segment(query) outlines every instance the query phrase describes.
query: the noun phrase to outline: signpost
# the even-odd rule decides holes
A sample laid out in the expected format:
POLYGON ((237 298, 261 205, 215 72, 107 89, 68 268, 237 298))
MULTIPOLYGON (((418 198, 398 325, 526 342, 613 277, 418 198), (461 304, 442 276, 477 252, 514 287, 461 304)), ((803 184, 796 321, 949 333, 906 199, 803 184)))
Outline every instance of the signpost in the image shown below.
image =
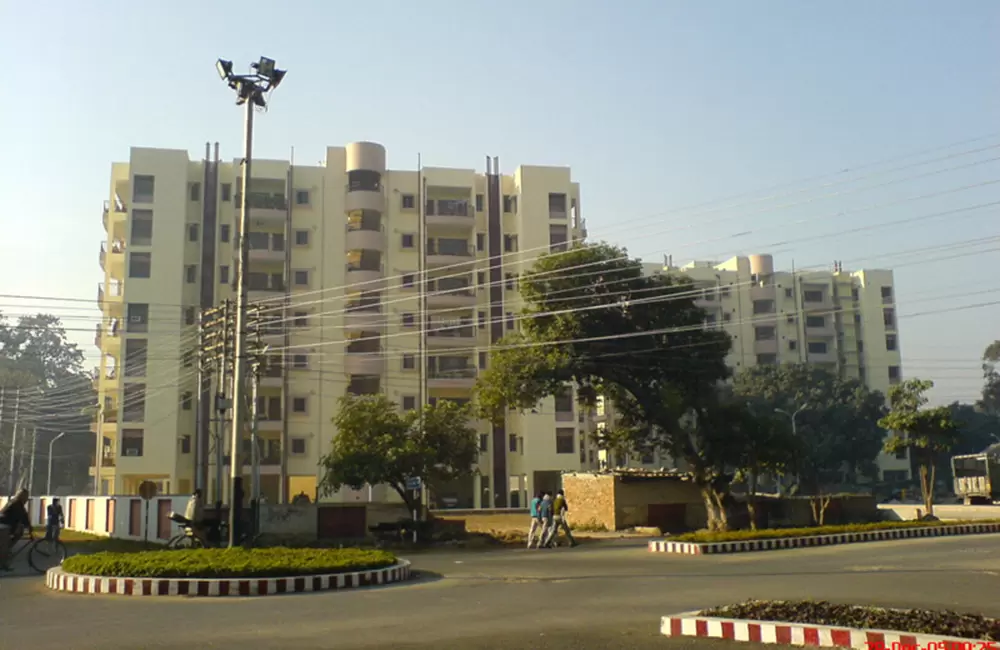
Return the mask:
POLYGON ((157 487, 154 482, 146 480, 141 483, 138 490, 139 496, 144 500, 144 543, 148 548, 148 535, 149 523, 148 519, 149 509, 149 501, 157 496, 157 487))
MULTIPOLYGON (((422 481, 420 477, 411 477, 406 479, 405 489, 414 492, 414 503, 418 504, 422 487, 422 481)), ((415 504, 413 512, 413 526, 412 539, 414 544, 416 544, 418 537, 417 529, 418 517, 418 506, 415 504)))

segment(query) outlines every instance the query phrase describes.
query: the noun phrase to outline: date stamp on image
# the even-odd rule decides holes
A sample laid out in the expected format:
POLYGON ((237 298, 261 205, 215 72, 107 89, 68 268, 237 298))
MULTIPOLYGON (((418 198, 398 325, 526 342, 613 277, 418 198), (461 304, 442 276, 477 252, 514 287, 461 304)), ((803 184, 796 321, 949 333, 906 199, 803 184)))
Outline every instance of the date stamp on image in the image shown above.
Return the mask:
POLYGON ((1000 650, 1000 642, 992 641, 969 641, 965 642, 947 641, 943 640, 941 641, 932 641, 925 644, 909 644, 898 642, 887 643, 877 642, 866 642, 867 650, 1000 650))

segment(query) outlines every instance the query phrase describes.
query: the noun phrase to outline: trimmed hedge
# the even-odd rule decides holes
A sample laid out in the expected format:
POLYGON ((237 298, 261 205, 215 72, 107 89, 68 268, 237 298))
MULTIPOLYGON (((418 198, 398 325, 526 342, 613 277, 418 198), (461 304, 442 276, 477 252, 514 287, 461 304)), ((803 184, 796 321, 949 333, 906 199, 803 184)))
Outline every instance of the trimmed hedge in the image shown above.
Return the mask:
POLYGON ((157 550, 134 553, 105 552, 68 557, 62 564, 63 570, 70 573, 107 577, 160 578, 202 578, 207 579, 257 577, 290 577, 304 575, 329 574, 379 569, 396 564, 396 556, 386 551, 361 549, 317 549, 276 547, 278 548, 258 548, 157 550))
POLYGON ((779 622, 823 625, 875 629, 908 633, 946 636, 989 641, 1000 641, 1000 621, 977 614, 964 614, 946 610, 941 611, 923 610, 902 610, 835 604, 823 601, 767 601, 751 600, 743 603, 709 609, 699 612, 700 616, 779 622))
POLYGON ((859 524, 835 525, 816 527, 764 529, 756 530, 741 530, 718 532, 704 530, 667 537, 670 541, 698 543, 707 543, 787 538, 848 533, 867 532, 882 530, 913 528, 924 528, 955 525, 994 523, 1000 522, 1000 520, 990 519, 988 520, 960 521, 889 521, 859 524))

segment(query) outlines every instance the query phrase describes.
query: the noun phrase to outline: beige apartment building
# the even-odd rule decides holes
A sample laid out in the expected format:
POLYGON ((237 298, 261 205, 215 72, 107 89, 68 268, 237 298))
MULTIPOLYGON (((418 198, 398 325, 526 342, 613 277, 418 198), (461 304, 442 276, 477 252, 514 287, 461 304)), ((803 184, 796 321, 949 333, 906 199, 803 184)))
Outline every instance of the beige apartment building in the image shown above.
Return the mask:
MULTIPOLYGON (((379 144, 361 142, 327 149, 324 163, 306 167, 286 161, 255 160, 250 184, 249 297, 268 320, 264 341, 274 353, 272 370, 259 382, 261 492, 272 504, 303 492, 316 499, 320 460, 336 434, 331 423, 338 399, 346 393, 384 393, 405 409, 418 408, 420 400, 467 400, 492 343, 515 327, 520 304, 515 278, 539 254, 585 236, 578 185, 565 167, 520 166, 511 175, 499 175, 495 158, 483 173, 470 169, 389 170, 386 150, 379 144), (420 268, 426 269, 426 325, 420 323, 420 268), (422 391, 421 364, 427 364, 426 392, 422 391), (421 219, 425 225, 426 247, 420 248, 421 219)), ((95 338, 104 360, 96 382, 101 402, 99 462, 92 468, 103 494, 133 494, 143 480, 155 481, 162 493, 188 493, 196 483, 196 457, 199 451, 211 460, 203 482, 213 500, 216 495, 214 422, 208 393, 199 412, 196 356, 199 311, 233 296, 242 168, 239 160, 224 162, 206 146, 205 159, 191 160, 186 151, 132 147, 128 162, 113 164, 100 251, 104 279, 97 296, 104 317, 95 338)), ((589 435, 594 425, 569 392, 526 414, 511 414, 501 427, 479 422, 481 458, 476 476, 437 493, 438 504, 463 507, 523 506, 533 490, 556 487, 561 471, 597 466, 589 435)), ((343 501, 393 500, 396 495, 381 485, 319 498, 343 501)))
MULTIPOLYGON (((723 329, 732 337, 732 346, 727 362, 734 372, 759 364, 808 363, 824 367, 845 377, 861 379, 869 388, 887 394, 890 386, 902 379, 899 334, 897 323, 892 270, 869 270, 847 271, 837 268, 831 271, 775 271, 772 255, 735 256, 724 262, 696 261, 681 267, 674 266, 668 258, 665 265, 646 264, 647 273, 670 273, 688 277, 701 292, 696 303, 707 311, 706 327, 723 329)), ((905 480, 911 475, 907 456, 881 454, 878 461, 881 478, 888 481, 905 480)), ((651 455, 636 459, 614 459, 601 452, 601 463, 607 465, 625 464, 674 466, 672 460, 651 455)), ((598 428, 606 426, 614 412, 598 405, 598 428)))

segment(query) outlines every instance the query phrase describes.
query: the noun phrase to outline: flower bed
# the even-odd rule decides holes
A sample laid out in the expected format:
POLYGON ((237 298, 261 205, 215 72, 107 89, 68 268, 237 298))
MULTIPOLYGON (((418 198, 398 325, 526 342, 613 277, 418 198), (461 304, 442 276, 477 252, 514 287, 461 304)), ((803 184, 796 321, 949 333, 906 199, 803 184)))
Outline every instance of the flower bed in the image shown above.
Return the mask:
POLYGON ((757 621, 810 624, 854 628, 898 631, 910 634, 994 641, 1000 641, 1000 620, 976 614, 965 614, 949 611, 913 610, 902 610, 837 604, 821 601, 752 601, 704 610, 694 616, 730 619, 746 619, 757 621))
POLYGON ((102 577, 211 579, 288 577, 356 572, 384 568, 396 564, 397 558, 391 553, 382 550, 280 548, 258 548, 159 550, 131 553, 104 552, 67 558, 60 568, 68 574, 102 577))
POLYGON ((941 526, 952 526, 972 524, 998 523, 1000 520, 991 519, 987 520, 959 521, 891 521, 857 524, 795 528, 784 528, 753 530, 742 530, 718 532, 705 530, 667 537, 671 542, 712 543, 791 538, 866 532, 885 530, 917 528, 931 528, 941 526))

